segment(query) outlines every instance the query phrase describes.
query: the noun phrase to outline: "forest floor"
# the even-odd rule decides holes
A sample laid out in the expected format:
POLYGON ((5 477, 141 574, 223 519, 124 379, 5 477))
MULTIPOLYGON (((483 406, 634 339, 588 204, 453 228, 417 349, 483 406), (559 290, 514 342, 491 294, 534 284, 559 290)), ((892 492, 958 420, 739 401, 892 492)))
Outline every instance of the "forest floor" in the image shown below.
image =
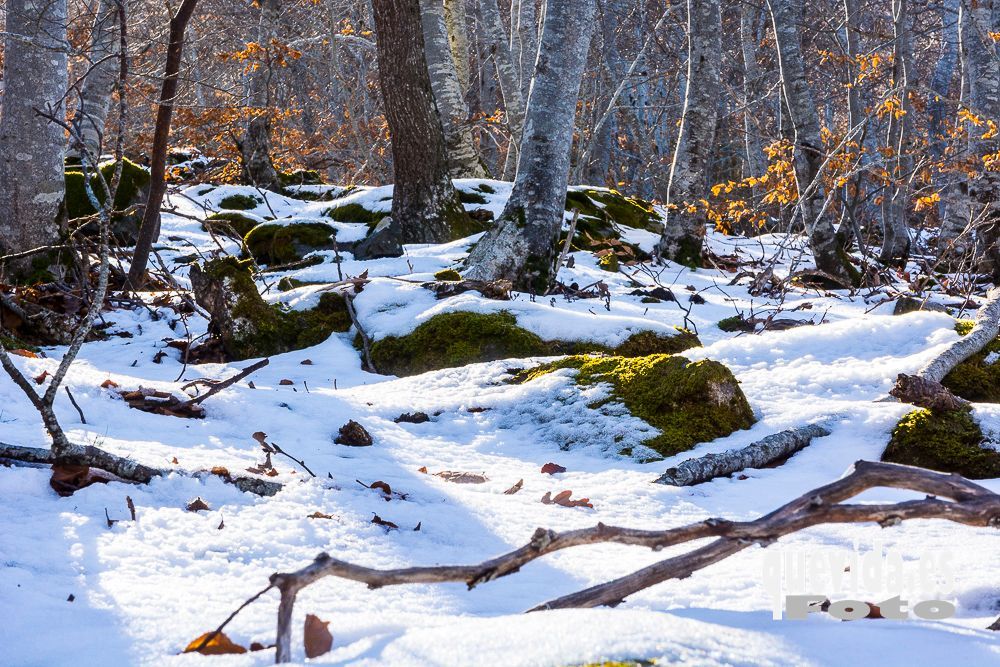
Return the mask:
MULTIPOLYGON (((882 401, 899 372, 913 372, 957 337, 952 316, 938 311, 891 315, 901 283, 853 293, 790 286, 780 296, 750 295, 749 280, 726 268, 626 267, 618 274, 601 271, 593 254, 580 252, 559 279, 586 285, 603 280, 611 299, 517 298, 494 302, 471 292, 440 300, 418 284, 461 260, 474 238, 438 246, 408 246, 405 257, 361 262, 344 255, 339 269, 346 278, 367 271, 371 280, 355 300, 360 322, 371 338, 405 334, 434 314, 455 310, 510 311, 522 326, 546 339, 587 340, 613 345, 639 329, 694 328, 704 345, 683 353, 692 360, 712 358, 731 368, 759 419, 753 427, 661 461, 642 462, 610 452, 649 436, 650 427, 626 413, 591 408, 605 388, 578 389, 567 370, 516 386, 503 382, 511 369, 535 363, 524 359, 475 364, 401 379, 364 372, 350 333, 336 334, 315 347, 272 357, 269 366, 204 402, 206 419, 185 419, 135 411, 101 384, 110 379, 123 389, 154 388, 175 392, 194 377, 227 378, 251 362, 189 366, 163 340, 202 335, 208 322, 194 314, 183 324, 167 306, 108 311, 109 339, 86 344, 66 381, 88 422, 84 425, 63 393, 55 408, 72 441, 92 444, 158 468, 243 470, 262 461, 256 430, 302 461, 319 476, 314 480, 288 458, 274 458, 284 490, 266 499, 241 492, 220 479, 173 475, 145 485, 96 484, 61 499, 48 487, 49 470, 0 466, 0 663, 11 665, 213 664, 260 665, 273 663, 273 650, 212 657, 178 653, 267 584, 270 573, 302 568, 320 552, 370 567, 475 563, 524 544, 538 526, 561 530, 604 524, 662 529, 712 517, 749 520, 843 474, 856 459, 878 460, 905 405, 882 401), (825 421, 832 431, 781 465, 684 489, 650 483, 666 469, 688 457, 723 451, 811 421, 825 421), (779 311, 776 319, 809 321, 811 325, 753 333, 724 333, 716 323, 739 312, 764 316, 779 311), (337 429, 353 418, 372 434, 373 447, 334 445, 337 429), (643 304, 634 283, 670 288, 677 300, 643 304), (456 484, 420 470, 484 473, 485 484, 456 484), (540 497, 568 489, 594 508, 542 504, 540 497), (396 416, 419 410, 433 417, 423 424, 394 423, 396 416), (406 498, 385 496, 357 482, 383 481, 406 498), (539 472, 550 461, 567 468, 554 476, 539 472), (209 510, 185 511, 194 497, 202 497, 209 510), (374 514, 399 526, 398 531, 372 522, 374 514), (134 500, 137 519, 130 521, 125 496, 134 500), (520 479, 520 493, 503 494, 520 479)), ((358 665, 574 665, 611 659, 657 659, 659 664, 839 665, 878 662, 882 665, 991 664, 1000 660, 1000 633, 984 630, 1000 613, 1000 569, 994 532, 939 521, 911 521, 884 531, 873 525, 820 526, 797 533, 766 549, 753 547, 680 581, 668 581, 631 597, 618 608, 521 614, 540 602, 629 573, 691 546, 654 553, 638 547, 603 545, 568 549, 531 563, 522 571, 470 591, 460 584, 396 586, 371 591, 361 584, 328 578, 305 590, 298 599, 296 629, 307 612, 330 622, 334 649, 313 662, 358 665), (767 553, 872 551, 882 547, 905 554, 913 567, 919 554, 948 559, 953 590, 911 592, 913 602, 941 595, 958 606, 954 618, 844 621, 816 613, 804 621, 774 620, 764 573, 767 553)), ((159 252, 182 285, 188 278, 180 257, 218 247, 198 222, 225 196, 248 188, 196 186, 170 198, 159 252)), ((741 269, 773 259, 778 278, 808 263, 798 239, 772 235, 750 239, 710 234, 707 241, 717 256, 737 256, 741 269)), ((0 379, 0 441, 44 448, 47 440, 36 413, 12 382, 0 379)), ((240 645, 274 643, 277 596, 272 592, 242 611, 225 632, 240 645)), ((272 194, 253 214, 315 220, 330 202, 305 202, 272 194)), ((331 251, 325 263, 286 274, 299 280, 334 281, 340 276, 331 251)), ((30 377, 54 369, 63 350, 48 347, 43 358, 17 358, 30 377)), ((299 308, 315 301, 319 286, 265 294, 299 308)), ((1000 405, 974 405, 985 433, 1000 439, 1000 405)), ((333 223, 343 241, 364 236, 363 224, 333 223)), ((863 501, 898 501, 914 494, 875 489, 863 501)), ((499 212, 510 186, 494 183, 488 206, 499 212)), ((814 591, 838 600, 858 594, 846 584, 814 591)), ((650 251, 656 235, 632 229, 625 237, 650 251)), ((376 189, 350 195, 372 205, 389 191, 376 189)), ((936 293, 930 300, 952 305, 965 299, 936 293)), ((879 590, 867 587, 861 599, 878 603, 879 590)), ((982 484, 1000 492, 1000 479, 982 484)), ((294 655, 304 661, 299 635, 294 655)))

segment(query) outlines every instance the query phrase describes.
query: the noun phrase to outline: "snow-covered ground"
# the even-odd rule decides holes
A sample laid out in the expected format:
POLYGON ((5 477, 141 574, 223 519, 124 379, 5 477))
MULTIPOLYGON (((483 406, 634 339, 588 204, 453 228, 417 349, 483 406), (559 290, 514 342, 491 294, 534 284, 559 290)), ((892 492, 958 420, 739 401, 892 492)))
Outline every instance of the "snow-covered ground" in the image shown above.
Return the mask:
MULTIPOLYGON (((192 639, 213 628, 266 582, 272 572, 298 569, 321 552, 371 567, 475 563, 524 544, 538 526, 561 530, 605 524, 662 529, 712 517, 748 520, 842 474, 857 459, 877 460, 905 406, 881 401, 898 372, 912 372, 957 336, 951 316, 927 312, 895 317, 883 291, 855 295, 795 289, 784 300, 780 317, 812 321, 816 325, 754 335, 725 333, 714 324, 737 313, 765 315, 780 304, 747 293, 747 280, 731 286, 735 273, 669 266, 634 272, 634 281, 671 288, 679 302, 643 303, 626 276, 602 271, 589 253, 575 253, 575 266, 559 275, 585 285, 603 279, 612 293, 609 311, 601 300, 528 299, 497 303, 469 293, 440 301, 417 283, 459 263, 474 238, 441 246, 409 246, 403 258, 360 262, 341 252, 344 277, 367 271, 372 280, 355 300, 360 320, 371 337, 406 333, 434 314, 452 310, 511 311, 521 325, 547 339, 587 339, 615 345, 635 330, 693 326, 705 345, 684 356, 720 360, 734 372, 760 420, 753 427, 663 461, 643 463, 606 454, 608 443, 645 440, 652 427, 620 411, 590 409, 604 388, 577 389, 567 371, 515 386, 502 382, 508 369, 531 361, 499 361, 398 379, 364 372, 350 333, 334 335, 321 345, 271 358, 270 366, 206 401, 207 419, 189 420, 134 411, 100 384, 109 379, 126 389, 153 387, 176 391, 194 377, 226 378, 251 362, 183 367, 179 352, 162 341, 187 335, 174 311, 120 310, 104 316, 129 335, 87 344, 66 380, 88 421, 83 424, 63 393, 55 406, 69 437, 160 467, 189 471, 221 466, 238 472, 261 461, 255 430, 305 462, 319 477, 313 480, 287 458, 274 459, 285 489, 270 499, 245 494, 219 480, 176 475, 144 485, 94 485, 62 499, 49 488, 47 469, 0 468, 0 665, 270 664, 274 651, 211 657, 179 653, 192 639), (781 466, 684 489, 651 484, 659 473, 687 457, 738 447, 784 428, 822 420, 834 430, 781 466), (351 418, 365 425, 375 445, 362 449, 333 444, 338 429, 351 418), (541 504, 542 494, 564 490, 592 499, 593 509, 541 504), (485 473, 485 484, 454 484, 418 470, 485 473), (407 497, 389 500, 356 482, 384 481, 407 497), (434 416, 424 424, 394 423, 395 416, 420 410, 434 416), (563 474, 543 475, 539 468, 550 460, 568 468, 563 474), (211 510, 189 513, 184 506, 199 495, 211 510), (371 522, 374 514, 401 526, 391 532, 371 522), (126 495, 136 504, 137 521, 127 521, 126 495), (517 495, 502 493, 521 478, 525 483, 517 495)), ((984 630, 1000 613, 1000 570, 995 532, 936 521, 913 521, 884 531, 872 525, 819 526, 782 539, 767 550, 755 546, 682 580, 668 582, 639 593, 618 608, 521 614, 540 602, 623 575, 699 544, 656 552, 606 544, 568 549, 533 562, 517 573, 468 591, 460 584, 399 586, 370 591, 364 585, 328 578, 300 593, 295 626, 310 612, 330 622, 335 648, 314 662, 351 665, 572 665, 610 659, 655 659, 692 665, 993 664, 1000 662, 1000 634, 984 630), (922 553, 949 557, 954 589, 929 592, 957 605, 955 618, 842 622, 822 613, 803 621, 774 621, 764 575, 765 553, 814 549, 869 549, 878 541, 912 559, 922 553)), ((164 214, 161 254, 183 284, 188 271, 173 260, 218 247, 198 223, 225 195, 252 189, 197 186, 167 203, 182 215, 164 214)), ((34 410, 9 380, 0 378, 0 441, 44 447, 47 439, 34 410)), ((225 631, 241 645, 274 642, 277 596, 270 594, 245 609, 225 631)), ((320 219, 331 202, 306 202, 271 194, 252 214, 291 220, 320 219)), ((769 260, 788 239, 777 236, 745 239, 709 235, 715 252, 769 260)), ((326 263, 266 278, 272 286, 284 274, 306 281, 338 280, 332 250, 326 263)), ((32 377, 55 367, 61 351, 53 347, 42 359, 16 359, 32 377)), ((384 204, 388 188, 354 191, 336 203, 384 204)), ((310 303, 315 287, 265 295, 298 306, 310 303)), ((982 405, 975 412, 987 430, 1000 431, 1000 407, 982 405)), ((814 590, 835 600, 855 594, 877 603, 879 590, 814 590)), ((913 494, 881 489, 864 494, 863 501, 897 501, 913 494)), ((498 213, 510 186, 495 182, 486 206, 498 213)), ((364 224, 334 223, 342 241, 363 236, 364 224)), ((649 249, 656 236, 632 229, 627 238, 649 249)), ((193 315, 185 323, 194 336, 205 331, 206 321, 193 315)), ((1000 492, 1000 479, 983 483, 1000 492)), ((299 636, 295 656, 304 660, 299 636)))

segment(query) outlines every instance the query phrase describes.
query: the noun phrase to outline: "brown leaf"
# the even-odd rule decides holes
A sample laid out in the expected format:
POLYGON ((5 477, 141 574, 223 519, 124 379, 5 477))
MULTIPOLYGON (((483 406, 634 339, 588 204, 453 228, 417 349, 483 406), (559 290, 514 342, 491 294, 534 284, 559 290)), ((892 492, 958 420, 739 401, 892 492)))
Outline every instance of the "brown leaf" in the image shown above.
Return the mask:
POLYGON ((193 641, 185 648, 184 653, 196 652, 206 655, 242 654, 247 652, 247 649, 234 643, 224 633, 220 632, 212 637, 209 641, 205 642, 206 638, 214 634, 213 632, 203 634, 193 641), (204 642, 204 646, 200 645, 204 642))
POLYGON ((177 465, 179 464, 179 461, 176 456, 174 456, 171 461, 172 464, 177 465))
POLYGON ((110 379, 106 379, 100 386, 105 389, 118 388, 119 386, 117 383, 110 379))
POLYGON ((485 475, 476 473, 451 471, 440 471, 434 475, 453 483, 466 484, 481 484, 489 481, 485 475))
POLYGON ((262 445, 265 445, 266 443, 267 434, 261 431, 253 433, 252 438, 262 445))
POLYGON ((221 518, 220 523, 217 528, 219 530, 220 530, 224 529, 225 525, 224 522, 224 518, 221 518))
POLYGON ((26 349, 14 349, 9 351, 9 353, 18 356, 29 358, 40 358, 40 355, 36 353, 26 349))
POLYGON ((393 522, 383 519, 376 514, 375 513, 371 523, 377 524, 382 526, 389 530, 398 529, 398 525, 393 522))
POLYGON ((300 365, 313 365, 313 361, 310 359, 305 359, 300 362, 300 365))
POLYGON ((428 470, 426 466, 422 466, 422 467, 418 469, 418 472, 425 474, 428 474, 428 470))
POLYGON ((374 489, 378 489, 382 491, 386 496, 392 496, 392 490, 390 485, 383 481, 379 480, 369 485, 369 488, 374 489))
POLYGON ((324 621, 312 614, 307 614, 304 625, 304 645, 307 658, 314 658, 329 652, 332 647, 333 641, 333 637, 328 628, 329 622, 324 621))
POLYGON ((505 495, 511 495, 515 494, 520 491, 523 486, 523 479, 519 479, 517 482, 504 492, 505 495))
POLYGON ((590 503, 589 498, 571 499, 572 492, 569 490, 564 490, 552 497, 551 492, 547 492, 541 499, 542 504, 555 504, 566 507, 582 507, 593 508, 593 505, 590 503))
POLYGON ((306 517, 306 518, 321 519, 334 519, 334 516, 329 514, 323 513, 319 511, 316 511, 306 517))
POLYGON ((112 476, 97 474, 88 466, 83 465, 63 464, 52 465, 52 474, 50 480, 50 485, 57 494, 63 497, 71 496, 76 491, 96 483, 107 483, 112 476))
POLYGON ((209 506, 201 497, 197 497, 189 502, 186 507, 187 511, 195 512, 205 510, 210 510, 209 506))
POLYGON ((33 378, 34 382, 39 385, 43 384, 47 378, 51 376, 50 372, 46 370, 33 378))
POLYGON ((274 644, 266 646, 259 642, 255 642, 257 641, 251 643, 250 647, 250 651, 254 652, 276 647, 274 644))
POLYGON ((293 381, 289 379, 281 379, 278 384, 281 386, 288 386, 295 385, 293 381))
POLYGON ((550 462, 543 465, 540 472, 544 474, 554 474, 559 473, 566 472, 567 468, 552 462, 550 462))

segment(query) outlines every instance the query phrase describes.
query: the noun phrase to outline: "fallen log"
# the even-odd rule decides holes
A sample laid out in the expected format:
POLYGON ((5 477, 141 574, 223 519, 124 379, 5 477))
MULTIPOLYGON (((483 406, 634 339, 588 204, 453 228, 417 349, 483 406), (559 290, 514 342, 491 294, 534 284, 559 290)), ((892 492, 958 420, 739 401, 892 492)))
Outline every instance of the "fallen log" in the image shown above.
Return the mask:
POLYGON ((897 376, 896 382, 889 394, 905 403, 909 403, 919 407, 941 412, 957 410, 966 410, 970 408, 970 402, 955 395, 949 390, 938 382, 915 375, 901 374, 897 376))
POLYGON ((759 468, 788 457, 809 445, 813 438, 828 436, 831 432, 823 426, 812 424, 770 435, 743 448, 686 460, 675 467, 669 469, 653 482, 657 483, 676 486, 690 486, 709 481, 715 478, 732 474, 748 468, 759 468))
POLYGON ((921 368, 916 374, 920 378, 939 383, 958 365, 980 351, 1000 333, 1000 286, 989 290, 986 300, 979 310, 973 328, 969 333, 953 343, 936 357, 921 368))

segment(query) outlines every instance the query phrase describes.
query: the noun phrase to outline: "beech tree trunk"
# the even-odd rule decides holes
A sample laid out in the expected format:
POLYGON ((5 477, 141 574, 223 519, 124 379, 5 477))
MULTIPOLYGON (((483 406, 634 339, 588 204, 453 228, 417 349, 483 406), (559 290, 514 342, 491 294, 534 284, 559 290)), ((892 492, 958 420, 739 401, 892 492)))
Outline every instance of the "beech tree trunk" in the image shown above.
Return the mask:
POLYGON ((744 108, 743 112, 744 120, 746 160, 746 176, 761 176, 767 171, 768 163, 761 146, 760 132, 755 115, 758 106, 753 103, 754 98, 758 95, 762 85, 762 79, 757 60, 758 48, 754 24, 755 17, 760 13, 760 7, 743 2, 740 6, 740 36, 743 65, 742 89, 744 108))
POLYGON ((595 6, 594 0, 567 0, 547 3, 537 68, 531 89, 516 176, 511 196, 497 223, 473 249, 468 259, 466 277, 487 280, 508 279, 518 289, 542 294, 548 286, 559 250, 558 241, 563 219, 577 100, 590 42, 595 6))
POLYGON ((524 120, 526 92, 522 95, 520 72, 513 58, 500 15, 497 0, 480 0, 480 16, 487 41, 497 72, 510 138, 509 146, 502 174, 504 180, 512 180, 518 161, 518 152, 522 140, 524 120))
POLYGON ((688 65, 684 108, 668 184, 668 213, 657 250, 662 258, 693 267, 700 266, 702 245, 708 219, 706 210, 697 203, 699 199, 706 199, 710 187, 709 178, 714 149, 720 81, 720 71, 722 48, 719 0, 687 0, 688 65))
MULTIPOLYGON (((484 165, 475 147, 469 122, 469 110, 464 98, 463 90, 467 87, 468 68, 467 39, 465 43, 466 83, 462 83, 460 72, 453 54, 456 47, 454 42, 449 46, 449 32, 446 26, 446 6, 439 0, 420 0, 423 35, 431 85, 443 128, 451 175, 455 178, 483 178, 488 176, 484 165)), ((462 10, 462 27, 464 30, 464 4, 462 10)))
MULTIPOLYGON (((258 67, 249 73, 247 82, 248 102, 252 108, 242 136, 238 143, 243 163, 244 178, 247 183, 263 189, 277 190, 281 188, 280 180, 271 158, 270 123, 269 113, 270 101, 270 81, 273 74, 273 68, 268 58, 267 62, 257 63, 258 67)), ((260 0, 260 11, 257 41, 266 51, 273 48, 272 41, 277 39, 281 7, 281 0, 260 0)))
POLYGON ((907 0, 892 0, 891 6, 893 18, 894 42, 894 55, 892 71, 892 80, 895 98, 899 105, 899 111, 890 113, 887 140, 887 148, 891 149, 892 154, 888 161, 887 168, 893 180, 883 201, 883 241, 879 258, 881 262, 898 267, 904 267, 909 256, 910 240, 906 222, 907 197, 908 189, 905 184, 911 164, 909 157, 910 111, 909 93, 912 63, 907 0))
POLYGON ((469 45, 466 21, 466 0, 435 0, 433 4, 442 8, 447 43, 453 60, 459 87, 460 95, 464 95, 470 86, 471 72, 469 57, 469 45))
POLYGON ((461 219, 466 215, 451 181, 444 133, 433 93, 425 55, 425 47, 422 29, 420 0, 373 0, 380 82, 391 139, 393 159, 394 191, 391 217, 403 243, 441 243, 452 239, 451 223, 461 219))
MULTIPOLYGON (((118 52, 117 6, 114 0, 100 0, 92 29, 88 58, 88 65, 91 69, 87 72, 80 92, 79 105, 74 116, 73 125, 82 140, 84 150, 99 159, 102 149, 105 126, 118 70, 118 64, 115 56, 118 52)), ((80 151, 71 146, 70 154, 80 158, 80 151)))
POLYGON ((814 256, 817 268, 848 284, 855 282, 847 267, 847 262, 833 225, 831 213, 825 203, 824 191, 818 180, 825 155, 821 138, 817 112, 810 86, 806 78, 798 25, 801 18, 799 4, 794 0, 768 0, 777 46, 778 58, 784 96, 794 135, 794 167, 799 195, 798 205, 814 256))
MULTIPOLYGON (((55 243, 60 235, 59 213, 65 193, 64 160, 67 142, 63 128, 39 115, 36 109, 62 115, 62 98, 68 85, 66 28, 67 20, 66 0, 8 0, 6 4, 6 30, 4 40, 2 113, 0 117, 0 254, 16 253, 55 243)), ((10 263, 7 268, 18 274, 30 268, 30 259, 10 263)))

